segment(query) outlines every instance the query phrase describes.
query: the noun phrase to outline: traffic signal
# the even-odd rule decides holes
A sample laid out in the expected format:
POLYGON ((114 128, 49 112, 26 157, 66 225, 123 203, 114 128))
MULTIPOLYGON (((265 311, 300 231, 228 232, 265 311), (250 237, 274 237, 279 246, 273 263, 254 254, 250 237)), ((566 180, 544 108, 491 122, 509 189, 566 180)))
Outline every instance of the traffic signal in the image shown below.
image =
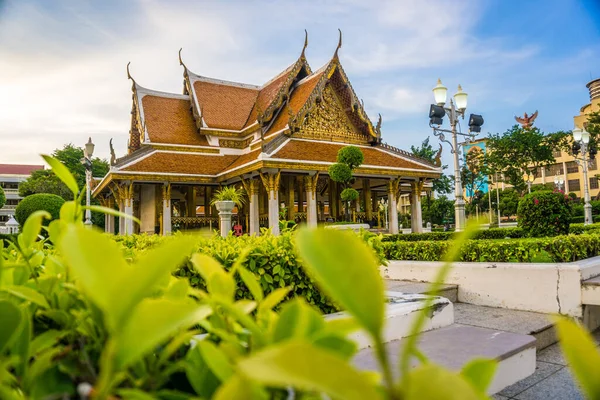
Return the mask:
POLYGON ((575 157, 576 156, 578 155, 581 148, 581 146, 579 142, 573 142, 572 147, 572 153, 575 157))
POLYGON ((483 125, 484 121, 484 120, 481 115, 471 114, 470 113, 469 122, 469 129, 471 132, 475 132, 477 133, 481 132, 481 126, 483 125))
POLYGON ((444 107, 442 106, 431 104, 430 109, 429 115, 430 119, 430 124, 433 125, 442 125, 443 121, 443 118, 446 114, 444 107))

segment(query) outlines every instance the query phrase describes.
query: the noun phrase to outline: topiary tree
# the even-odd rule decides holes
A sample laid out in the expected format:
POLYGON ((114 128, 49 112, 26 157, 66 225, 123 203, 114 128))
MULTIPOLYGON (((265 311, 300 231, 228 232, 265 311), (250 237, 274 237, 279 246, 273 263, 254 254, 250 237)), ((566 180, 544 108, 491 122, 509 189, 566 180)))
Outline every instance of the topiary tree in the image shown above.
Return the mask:
POLYGON ((0 208, 1 208, 5 205, 6 201, 6 199, 4 191, 2 187, 0 187, 0 208))
MULTIPOLYGON (((20 225, 23 226, 28 217, 35 211, 42 210, 49 212, 53 219, 58 219, 61 206, 66 202, 63 198, 57 195, 51 194, 35 194, 25 197, 17 206, 15 212, 15 218, 20 225)), ((45 220, 44 224, 46 225, 51 221, 45 220)))
POLYGON ((340 194, 340 197, 342 201, 346 202, 346 220, 349 221, 350 217, 350 203, 359 199, 359 193, 350 186, 354 183, 353 170, 360 166, 364 161, 364 155, 358 147, 354 146, 345 146, 338 151, 337 158, 337 163, 330 166, 328 170, 329 175, 333 181, 340 183, 344 188, 340 194))
POLYGON ((523 197, 518 206, 518 224, 526 233, 530 237, 539 237, 554 236, 568 234, 572 210, 571 201, 569 197, 560 192, 544 191, 546 192, 534 192, 523 197))

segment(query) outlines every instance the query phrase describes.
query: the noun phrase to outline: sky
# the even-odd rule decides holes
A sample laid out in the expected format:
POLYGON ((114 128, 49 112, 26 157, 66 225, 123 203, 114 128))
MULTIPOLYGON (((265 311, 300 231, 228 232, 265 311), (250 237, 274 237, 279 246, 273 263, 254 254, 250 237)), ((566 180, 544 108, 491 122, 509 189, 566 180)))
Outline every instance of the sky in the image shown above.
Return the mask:
MULTIPOLYGON (((112 137, 118 158, 126 153, 131 107, 131 82, 127 80, 126 63, 131 62, 131 73, 141 87, 182 94, 184 74, 176 56, 180 47, 187 67, 197 75, 261 85, 299 58, 307 28, 309 44, 305 55, 314 71, 331 59, 338 41, 338 27, 343 31, 343 45, 338 55, 358 96, 363 99, 368 114, 375 123, 379 112, 383 116, 382 137, 387 143, 408 150, 432 134, 428 124, 429 105, 433 102, 432 89, 439 77, 449 89, 449 96, 454 94, 459 83, 469 95, 467 113, 483 114, 485 121, 481 134, 503 132, 516 123, 513 116, 540 111, 535 124, 545 132, 573 129, 573 118, 590 99, 585 84, 600 75, 600 0, 389 0, 245 1, 153 0, 0 0, 0 163, 42 163, 39 155, 71 143, 82 146, 90 136, 97 146, 94 155, 109 159, 109 141, 112 137)), ((446 147, 442 160, 451 165, 451 154, 446 147)))

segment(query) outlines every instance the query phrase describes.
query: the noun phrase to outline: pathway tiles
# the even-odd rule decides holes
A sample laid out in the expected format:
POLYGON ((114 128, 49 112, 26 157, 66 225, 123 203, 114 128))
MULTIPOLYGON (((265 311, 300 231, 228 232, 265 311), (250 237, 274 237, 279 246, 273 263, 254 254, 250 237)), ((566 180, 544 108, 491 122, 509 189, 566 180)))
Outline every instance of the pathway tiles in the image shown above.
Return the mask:
POLYGON ((519 382, 504 389, 492 398, 499 400, 505 400, 509 399, 520 400, 572 400, 585 399, 574 380, 567 366, 558 344, 554 344, 538 353, 536 369, 535 373, 529 377, 519 382))

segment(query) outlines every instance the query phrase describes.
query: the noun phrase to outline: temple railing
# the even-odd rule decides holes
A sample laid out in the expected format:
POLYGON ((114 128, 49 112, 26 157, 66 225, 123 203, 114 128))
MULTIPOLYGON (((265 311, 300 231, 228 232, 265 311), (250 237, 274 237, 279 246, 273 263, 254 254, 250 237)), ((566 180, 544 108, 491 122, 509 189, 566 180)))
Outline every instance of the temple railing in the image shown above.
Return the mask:
POLYGON ((196 217, 172 217, 171 221, 173 226, 177 226, 181 230, 188 230, 208 227, 211 229, 217 229, 219 226, 219 218, 210 216, 198 216, 196 217))
POLYGON ((264 227, 268 227, 269 225, 269 221, 268 214, 260 214, 259 217, 259 226, 264 227))
POLYGON ((294 216, 294 219, 300 219, 300 221, 307 221, 307 213, 305 212, 296 212, 294 216))

